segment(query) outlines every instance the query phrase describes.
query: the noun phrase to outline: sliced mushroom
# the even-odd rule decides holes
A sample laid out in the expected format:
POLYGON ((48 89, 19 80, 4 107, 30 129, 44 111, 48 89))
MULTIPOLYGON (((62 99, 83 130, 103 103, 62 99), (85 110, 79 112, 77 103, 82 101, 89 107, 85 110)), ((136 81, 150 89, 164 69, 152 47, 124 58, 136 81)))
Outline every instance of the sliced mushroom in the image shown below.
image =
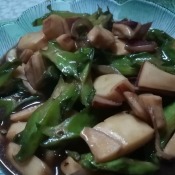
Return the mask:
POLYGON ((144 106, 147 111, 148 111, 150 107, 151 108, 154 110, 155 121, 158 129, 164 129, 166 126, 166 122, 164 116, 162 102, 162 97, 156 95, 150 94, 141 94, 140 96, 139 94, 139 99, 141 103, 145 105, 144 106))
POLYGON ((111 49, 111 48, 115 43, 114 35, 108 30, 102 27, 98 26, 94 26, 87 35, 87 38, 91 45, 97 48, 102 49, 111 49))
POLYGON ((131 40, 133 41, 128 41, 125 46, 125 49, 130 52, 132 53, 145 52, 154 52, 156 50, 157 46, 156 42, 150 41, 137 40, 139 41, 135 40, 131 40))
POLYGON ((118 36, 118 38, 125 39, 131 39, 134 35, 134 33, 132 29, 128 26, 124 24, 118 23, 113 23, 112 31, 115 36, 118 36))
POLYGON ((93 100, 92 105, 94 108, 109 108, 119 106, 123 103, 117 103, 111 100, 109 100, 100 96, 96 95, 95 95, 93 100))
POLYGON ((144 38, 146 35, 148 31, 152 24, 151 22, 143 24, 141 24, 137 22, 125 19, 125 20, 114 22, 113 25, 112 31, 115 36, 118 36, 118 38, 125 39, 135 39, 140 40, 144 39, 144 38))
POLYGON ((149 113, 153 124, 153 126, 155 133, 155 145, 156 155, 161 158, 168 160, 170 160, 174 158, 174 156, 170 154, 165 153, 162 148, 161 145, 160 134, 158 130, 157 124, 155 118, 155 114, 154 116, 155 111, 154 109, 150 107, 148 110, 149 113))
POLYGON ((118 74, 106 74, 108 75, 103 75, 96 78, 94 82, 94 87, 96 91, 96 95, 100 96, 109 100, 116 101, 114 102, 120 103, 124 101, 125 100, 122 93, 125 91, 134 91, 134 89, 133 85, 129 82, 127 78, 122 75, 118 74))
POLYGON ((72 25, 71 30, 71 34, 74 38, 78 40, 81 39, 86 39, 87 32, 88 34, 89 32, 93 27, 93 25, 91 21, 90 21, 86 18, 78 18, 72 25))
POLYGON ((38 91, 34 89, 28 81, 24 80, 22 80, 23 84, 26 88, 31 94, 36 94, 37 92, 38 91))
POLYGON ((143 103, 142 102, 137 95, 138 94, 136 94, 132 92, 127 91, 123 93, 128 103, 132 110, 133 114, 140 118, 142 120, 148 123, 150 123, 150 119, 149 115, 146 110, 143 103))
POLYGON ((96 125, 94 128, 95 129, 102 132, 122 144, 122 148, 120 150, 115 156, 115 158, 125 155, 137 149, 145 144, 151 140, 154 136, 154 130, 146 123, 140 120, 136 117, 130 114, 123 112, 118 114, 117 114, 106 119, 102 122, 96 125))
POLYGON ((25 75, 25 71, 24 70, 25 64, 21 64, 23 65, 18 66, 16 70, 14 71, 13 76, 13 77, 24 80, 28 80, 27 79, 25 75))
POLYGON ((23 50, 23 51, 20 55, 20 59, 21 59, 23 63, 27 63, 30 58, 34 53, 31 49, 27 49, 23 50))
POLYGON ((95 129, 86 127, 86 129, 85 127, 81 133, 81 137, 85 140, 89 147, 91 151, 94 156, 96 162, 104 162, 112 160, 116 158, 120 151, 122 147, 122 143, 119 141, 115 139, 114 139, 107 135, 103 132, 99 131, 95 129))
POLYGON ((38 157, 34 156, 28 160, 23 162, 19 162, 15 161, 14 156, 15 155, 17 154, 20 149, 20 146, 12 142, 10 142, 7 147, 6 152, 7 159, 11 162, 14 167, 23 175, 31 175, 31 171, 32 173, 32 175, 51 175, 53 174, 50 168, 41 160, 38 157))
MULTIPOLYGON (((145 62, 140 72, 137 85, 138 86, 140 90, 154 91, 159 92, 175 92, 175 85, 174 87, 175 81, 175 75, 173 75, 162 70, 158 68, 149 62, 145 62)), ((172 93, 171 94, 172 96, 172 93)))
POLYGON ((152 22, 150 22, 143 24, 141 26, 141 24, 136 27, 138 28, 135 28, 134 40, 135 39, 140 39, 138 40, 143 39, 144 39, 146 35, 152 24, 152 22))
POLYGON ((129 52, 126 48, 126 41, 125 41, 121 39, 117 39, 119 38, 115 37, 115 43, 112 48, 112 52, 117 55, 125 55, 129 54, 129 52))

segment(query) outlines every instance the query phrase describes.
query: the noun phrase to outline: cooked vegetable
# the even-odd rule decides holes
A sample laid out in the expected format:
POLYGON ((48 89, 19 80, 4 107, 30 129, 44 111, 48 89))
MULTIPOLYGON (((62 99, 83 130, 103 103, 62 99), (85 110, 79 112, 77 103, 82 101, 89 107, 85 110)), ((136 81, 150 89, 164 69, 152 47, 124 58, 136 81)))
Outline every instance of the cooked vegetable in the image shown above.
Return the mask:
POLYGON ((47 44, 47 40, 42 32, 32 32, 34 33, 30 33, 22 37, 21 38, 19 41, 18 46, 17 44, 17 48, 21 51, 24 51, 25 49, 29 49, 33 51, 36 51, 46 46, 47 44))
POLYGON ((78 89, 77 84, 73 83, 63 89, 60 95, 55 99, 49 99, 33 113, 31 117, 27 123, 25 130, 22 133, 20 144, 22 145, 20 150, 16 156, 15 157, 16 160, 21 161, 26 160, 32 156, 34 154, 40 143, 43 140, 44 136, 42 133, 42 131, 45 127, 50 126, 54 126, 61 122, 62 120, 62 115, 63 111, 67 110, 73 105, 70 101, 68 106, 66 102, 71 99, 74 103, 76 98, 74 92, 76 92, 78 96, 78 89))
POLYGON ((66 175, 74 175, 72 174, 77 175, 90 175, 93 173, 87 170, 82 168, 80 164, 75 161, 70 157, 67 157, 61 164, 61 168, 62 172, 66 175))
POLYGON ((121 144, 119 140, 116 140, 112 138, 105 133, 92 128, 85 127, 81 132, 81 137, 85 140, 89 147, 91 151, 94 156, 94 158, 97 163, 102 162, 104 162, 115 159, 117 154, 121 151, 122 147, 122 142, 121 144))
POLYGON ((51 15, 43 21, 43 32, 48 40, 51 40, 60 36, 63 34, 69 34, 70 32, 68 26, 68 25, 65 19, 57 15, 51 14, 53 15, 51 15))
POLYGON ((75 42, 72 38, 70 34, 63 34, 58 37, 56 39, 57 42, 63 50, 68 51, 75 51, 76 49, 75 42))
POLYGON ((44 24, 42 30, 34 33, 30 33, 22 37, 17 45, 8 52, 3 60, 0 69, 0 142, 0 149, 8 154, 0 159, 7 160, 23 175, 32 174, 36 175, 45 174, 96 175, 102 174, 108 175, 121 174, 132 175, 153 174, 162 167, 160 160, 170 160, 174 158, 173 146, 174 142, 175 120, 174 84, 175 64, 175 39, 164 32, 157 29, 150 29, 152 22, 143 24, 127 19, 119 21, 114 21, 108 8, 104 13, 100 7, 94 14, 81 14, 69 12, 55 11, 48 7, 50 13, 35 21, 36 25, 44 24), (67 153, 66 149, 73 150, 67 153))
POLYGON ((41 160, 37 157, 36 156, 32 156, 32 158, 27 161, 21 163, 14 160, 14 155, 20 150, 20 146, 12 142, 10 142, 7 147, 7 151, 6 151, 8 159, 10 160, 12 164, 18 171, 24 175, 30 175, 32 170, 32 174, 35 175, 52 175, 52 172, 50 168, 41 160))
POLYGON ((165 133, 162 133, 161 136, 161 144, 163 149, 169 140, 171 136, 175 130, 175 103, 173 103, 165 107, 164 112, 164 114, 166 122, 166 129, 165 133))
POLYGON ((153 92, 155 90, 163 91, 174 92, 175 75, 173 75, 169 73, 163 71, 159 69, 152 64, 148 62, 145 62, 141 70, 138 81, 138 87, 141 89, 147 89, 149 91, 150 88, 153 92))
POLYGON ((108 75, 103 75, 96 78, 94 82, 94 87, 96 91, 96 95, 100 96, 109 100, 120 103, 124 101, 124 98, 122 93, 127 90, 135 91, 134 90, 134 88, 130 82, 129 82, 127 78, 122 75, 118 74, 106 74, 108 75))
POLYGON ((154 110, 155 121, 158 129, 165 129, 166 127, 166 123, 163 111, 162 101, 162 97, 151 94, 141 94, 140 96, 139 94, 139 99, 142 101, 147 112, 148 112, 150 107, 151 108, 154 110))
POLYGON ((110 49, 115 44, 115 40, 113 34, 108 30, 99 26, 94 26, 87 35, 87 38, 91 45, 95 47, 95 48, 106 49, 110 49))
POLYGON ((33 25, 35 26, 42 25, 43 21, 44 20, 50 16, 52 14, 59 16, 66 19, 67 22, 73 18, 73 21, 76 21, 74 20, 80 17, 86 18, 94 24, 92 25, 100 25, 104 27, 109 27, 111 23, 113 16, 110 12, 109 9, 107 11, 103 12, 101 8, 99 6, 98 10, 91 15, 84 13, 75 13, 67 11, 55 11, 50 8, 52 7, 49 7, 50 13, 46 14, 44 17, 36 19, 37 20, 33 21, 33 25))
POLYGON ((79 73, 78 71, 82 66, 93 58, 93 49, 89 48, 83 48, 79 50, 74 53, 68 52, 61 50, 57 44, 55 43, 50 42, 48 45, 48 49, 41 52, 43 56, 47 58, 54 63, 57 68, 66 76, 69 76, 74 77, 78 79, 79 77, 79 73))
POLYGON ((10 128, 9 128, 7 133, 6 136, 6 137, 9 141, 13 141, 14 137, 18 134, 23 131, 26 125, 26 122, 19 122, 11 124, 10 128))
POLYGON ((92 154, 90 153, 79 155, 74 156, 75 154, 75 153, 73 154, 68 152, 68 155, 71 156, 83 166, 83 167, 88 169, 92 171, 101 171, 121 173, 129 175, 141 175, 145 174, 152 173, 158 170, 158 166, 150 162, 134 160, 129 158, 124 158, 126 157, 121 158, 111 161, 103 163, 96 163, 92 154))
POLYGON ((174 149, 175 145, 175 134, 173 134, 173 135, 165 147, 164 151, 165 153, 173 156, 174 157, 175 157, 175 153, 174 149))
POLYGON ((10 120, 14 122, 23 121, 27 121, 32 114, 41 104, 39 105, 32 106, 30 107, 25 109, 10 115, 10 120))
MULTIPOLYGON (((154 130, 147 124, 138 119, 134 116, 126 113, 120 113, 106 119, 102 122, 98 124, 93 128, 99 131, 100 131, 109 136, 121 144, 121 149, 116 153, 112 153, 116 155, 114 157, 110 156, 114 159, 108 159, 108 161, 115 159, 113 158, 118 158, 131 152, 137 149, 143 145, 148 142, 153 138, 154 130), (123 126, 127 126, 128 127, 123 127, 123 126)), ((101 146, 97 149, 102 149, 104 150, 101 146)), ((96 157, 96 153, 94 151, 94 153, 96 157)), ((103 160, 99 161, 103 163, 103 160)), ((96 142, 98 141, 97 139, 96 142)))
POLYGON ((85 127, 92 127, 96 124, 97 124, 99 120, 96 116, 96 115, 91 112, 90 110, 86 109, 80 112, 81 113, 76 114, 60 123, 58 126, 45 128, 43 132, 45 135, 49 136, 49 139, 44 142, 43 145, 43 146, 48 147, 54 147, 56 146, 60 148, 70 144, 77 141, 79 138, 80 140, 80 133, 83 129, 85 127), (75 124, 80 123, 77 125, 75 124))
POLYGON ((150 123, 150 116, 148 114, 146 109, 145 108, 143 101, 140 100, 139 96, 135 93, 127 91, 126 90, 123 94, 125 97, 132 111, 136 117, 137 117, 142 120, 148 123, 150 123))

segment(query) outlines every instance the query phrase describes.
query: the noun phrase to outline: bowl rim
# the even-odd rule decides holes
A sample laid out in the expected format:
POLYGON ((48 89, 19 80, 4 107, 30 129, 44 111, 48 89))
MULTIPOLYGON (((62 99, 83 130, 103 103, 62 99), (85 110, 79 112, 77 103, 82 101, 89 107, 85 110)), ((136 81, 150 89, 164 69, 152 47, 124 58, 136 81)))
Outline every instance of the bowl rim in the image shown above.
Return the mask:
MULTIPOLYGON (((16 24, 19 20, 20 21, 25 14, 26 13, 32 9, 35 8, 39 8, 37 7, 44 5, 44 4, 48 5, 46 7, 49 5, 52 5, 54 3, 62 2, 71 4, 76 3, 82 0, 44 0, 46 1, 37 4, 31 7, 30 7, 22 12, 17 18, 12 19, 8 19, 4 21, 0 21, 0 29, 9 24, 14 23, 16 24)), ((120 2, 120 0, 108 0, 108 1, 113 3, 119 6, 122 6, 128 3, 133 1, 136 2, 140 2, 144 4, 145 3, 150 5, 161 9, 167 13, 171 14, 171 15, 175 16, 175 10, 174 12, 169 9, 168 8, 154 2, 149 1, 145 0, 127 0, 124 2, 120 2)), ((83 0, 86 1, 88 0, 83 0)))

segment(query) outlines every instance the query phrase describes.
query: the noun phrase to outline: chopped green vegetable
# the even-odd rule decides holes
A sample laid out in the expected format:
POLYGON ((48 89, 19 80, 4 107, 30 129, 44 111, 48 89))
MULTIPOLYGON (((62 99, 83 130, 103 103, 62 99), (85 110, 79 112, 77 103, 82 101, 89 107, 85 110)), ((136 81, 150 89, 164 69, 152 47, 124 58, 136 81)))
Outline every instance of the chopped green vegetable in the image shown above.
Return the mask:
POLYGON ((168 41, 174 39, 169 35, 163 31, 156 29, 150 29, 147 34, 146 39, 153 41, 157 41, 156 42, 160 48, 166 41, 168 41))
POLYGON ((99 120, 97 116, 89 109, 85 109, 80 112, 65 120, 60 124, 57 126, 53 127, 49 127, 45 129, 43 131, 45 135, 49 136, 49 139, 45 141, 42 145, 45 147, 55 147, 60 148, 69 144, 73 143, 79 139, 80 139, 80 133, 83 129, 85 127, 92 127, 100 121, 97 120, 99 120), (78 122, 78 126, 77 124, 78 122))
POLYGON ((74 53, 61 50, 58 45, 58 44, 51 42, 49 42, 47 50, 42 50, 41 52, 44 57, 49 59, 50 61, 54 63, 57 68, 66 76, 75 77, 73 78, 79 79, 79 71, 77 71, 81 68, 82 64, 84 64, 93 59, 93 49, 89 48, 83 48, 79 50, 74 53))
POLYGON ((18 80, 17 81, 14 77, 13 79, 13 74, 14 70, 22 63, 18 60, 14 60, 13 62, 7 62, 2 65, 1 64, 0 71, 0 93, 1 95, 13 91, 14 87, 18 80))
POLYGON ((71 101, 75 102, 75 94, 77 94, 77 90, 78 88, 77 84, 73 82, 74 83, 71 83, 63 89, 60 95, 55 99, 50 98, 49 100, 48 100, 40 107, 33 113, 26 125, 25 129, 22 133, 20 142, 21 146, 21 148, 17 155, 16 154, 15 159, 19 161, 23 161, 31 157, 35 152, 38 147, 42 141, 44 137, 43 133, 42 132, 43 128, 50 126, 54 126, 58 124, 62 121, 62 115, 65 111, 70 109, 71 108, 73 104, 71 101))
POLYGON ((175 130, 175 102, 171 104, 166 107, 165 106, 164 113, 164 114, 166 122, 166 129, 165 134, 164 132, 161 136, 161 144, 162 148, 164 148, 168 142, 170 138, 175 130))
POLYGON ((80 96, 82 104, 86 106, 87 107, 91 105, 95 94, 95 89, 94 89, 92 80, 91 75, 91 63, 88 63, 85 67, 81 75, 80 74, 81 83, 82 81, 81 86, 81 91, 80 96))
POLYGON ((150 162, 136 160, 128 158, 123 157, 112 161, 103 163, 99 163, 95 162, 93 155, 90 153, 83 154, 80 156, 76 156, 78 155, 74 153, 74 154, 68 152, 69 157, 70 156, 72 155, 75 160, 79 159, 78 162, 85 168, 94 171, 103 171, 119 173, 130 175, 142 175, 152 173, 158 170, 159 167, 156 165, 150 162))

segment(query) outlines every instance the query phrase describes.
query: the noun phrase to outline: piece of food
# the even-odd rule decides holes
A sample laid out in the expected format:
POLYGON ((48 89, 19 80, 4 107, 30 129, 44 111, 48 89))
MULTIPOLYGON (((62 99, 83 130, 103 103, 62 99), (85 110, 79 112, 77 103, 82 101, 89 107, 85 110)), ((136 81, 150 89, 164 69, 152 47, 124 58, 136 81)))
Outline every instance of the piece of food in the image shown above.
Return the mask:
POLYGON ((135 93, 127 91, 126 91, 122 94, 124 94, 124 96, 126 99, 129 105, 130 106, 133 113, 135 115, 140 119, 148 123, 150 123, 150 117, 146 109, 145 108, 144 103, 140 100, 139 96, 135 93))
POLYGON ((85 127, 81 132, 81 137, 85 140, 89 147, 91 151, 94 156, 94 158, 97 163, 100 162, 104 162, 115 159, 117 154, 119 154, 119 153, 122 148, 122 143, 118 140, 112 138, 103 132, 97 130, 92 128, 85 127))
POLYGON ((90 44, 96 48, 105 49, 109 49, 115 44, 115 40, 113 34, 108 30, 102 27, 96 26, 94 26, 87 35, 87 39, 89 40, 90 44))
POLYGON ((28 81, 34 89, 37 89, 39 87, 39 83, 41 80, 45 70, 46 70, 46 67, 44 63, 42 55, 38 52, 35 52, 37 53, 33 53, 35 54, 31 56, 29 60, 25 66, 24 71, 25 69, 25 74, 28 81))
POLYGON ((175 82, 175 76, 171 74, 164 71, 163 71, 155 66, 149 62, 145 62, 142 68, 139 77, 138 82, 137 84, 140 89, 155 90, 157 90, 165 92, 172 92, 172 94, 175 90, 174 84, 175 82))
POLYGON ((20 39, 18 44, 17 47, 20 51, 24 51, 25 49, 29 49, 33 51, 37 51, 41 49, 42 48, 44 48, 47 44, 47 39, 46 39, 44 34, 42 33, 44 32, 34 32, 32 33, 27 34, 24 36, 20 38, 22 39, 20 39))
POLYGON ((162 101, 162 97, 151 94, 141 94, 140 96, 139 94, 139 99, 144 105, 145 110, 148 112, 151 107, 154 112, 155 119, 156 123, 158 129, 165 129, 166 125, 165 117, 164 117, 162 101))
POLYGON ((96 78, 94 82, 94 86, 96 93, 96 95, 100 96, 109 100, 111 100, 115 102, 119 102, 120 103, 124 101, 124 98, 122 93, 127 90, 134 91, 134 89, 133 85, 129 82, 127 78, 122 75, 118 74, 106 74, 108 75, 103 75, 96 78))
POLYGON ((173 134, 173 135, 167 144, 164 149, 164 152, 169 155, 173 155, 171 156, 175 157, 175 149, 174 151, 175 143, 175 134, 173 134))
POLYGON ((151 173, 153 173, 157 171, 159 167, 157 165, 150 162, 144 161, 140 161, 128 158, 123 157, 115 160, 102 163, 96 163, 92 154, 90 153, 88 153, 80 155, 76 155, 76 153, 70 154, 72 153, 67 153, 71 156, 82 165, 82 167, 95 172, 108 172, 119 173, 121 172, 128 175, 141 175, 151 173))
POLYGON ((109 100, 100 96, 96 95, 95 95, 93 100, 92 105, 94 108, 108 108, 120 106, 122 103, 117 103, 111 100, 109 100))
POLYGON ((90 175, 93 173, 91 172, 90 172, 87 170, 83 168, 82 167, 82 166, 70 157, 68 156, 61 164, 61 170, 64 174, 65 175, 90 175))
POLYGON ((30 107, 26 109, 20 111, 16 113, 10 115, 10 120, 14 122, 23 121, 27 121, 32 114, 40 105, 37 105, 30 107))
POLYGON ((12 124, 11 123, 10 129, 9 127, 8 131, 6 135, 6 137, 9 141, 13 141, 14 137, 19 133, 24 130, 25 126, 26 126, 26 122, 17 122, 12 124))
POLYGON ((17 170, 24 175, 31 175, 31 170, 33 175, 52 175, 52 172, 50 168, 41 160, 38 157, 34 156, 30 159, 21 163, 22 162, 19 162, 15 161, 14 156, 19 150, 20 148, 20 146, 12 142, 10 142, 7 147, 6 154, 8 159, 17 170))
POLYGON ((70 31, 67 23, 65 19, 57 15, 51 14, 53 15, 51 15, 43 21, 43 32, 48 40, 51 40, 56 38, 63 34, 70 33, 70 31))
POLYGON ((42 132, 46 135, 49 136, 48 140, 46 140, 43 144, 44 147, 47 147, 52 148, 57 146, 57 147, 61 148, 67 146, 65 145, 70 145, 79 140, 80 138, 80 134, 84 127, 92 127, 96 124, 97 124, 99 119, 93 113, 93 112, 87 109, 86 109, 82 111, 78 113, 77 113, 70 117, 66 119, 61 123, 58 125, 54 127, 48 127, 42 132), (80 123, 77 125, 75 124, 80 123))
POLYGON ((114 157, 109 160, 113 160, 115 158, 122 157, 120 156, 126 155, 131 152, 142 146, 153 138, 154 134, 154 130, 147 124, 138 119, 134 116, 130 114, 124 113, 120 113, 103 120, 105 121, 98 124, 93 128, 97 130, 98 131, 100 131, 112 138, 118 142, 123 146, 121 148, 114 157))
POLYGON ((60 36, 56 38, 56 40, 62 49, 66 51, 75 51, 76 50, 75 41, 72 39, 70 34, 62 34, 64 35, 60 35, 60 36))
POLYGON ((69 175, 112 175, 116 174, 139 175, 153 174, 163 166, 159 163, 174 158, 174 142, 175 120, 175 98, 174 94, 175 54, 174 39, 163 31, 156 29, 150 29, 152 22, 143 24, 129 19, 124 19, 116 22, 109 10, 103 12, 100 7, 93 14, 76 13, 64 11, 54 11, 51 4, 47 6, 49 13, 35 21, 35 25, 42 25, 42 31, 30 33, 22 37, 17 45, 9 51, 1 61, 0 72, 0 147, 1 151, 0 160, 9 167, 14 167, 14 171, 19 171, 21 175, 40 174, 51 175, 61 173, 69 175))

